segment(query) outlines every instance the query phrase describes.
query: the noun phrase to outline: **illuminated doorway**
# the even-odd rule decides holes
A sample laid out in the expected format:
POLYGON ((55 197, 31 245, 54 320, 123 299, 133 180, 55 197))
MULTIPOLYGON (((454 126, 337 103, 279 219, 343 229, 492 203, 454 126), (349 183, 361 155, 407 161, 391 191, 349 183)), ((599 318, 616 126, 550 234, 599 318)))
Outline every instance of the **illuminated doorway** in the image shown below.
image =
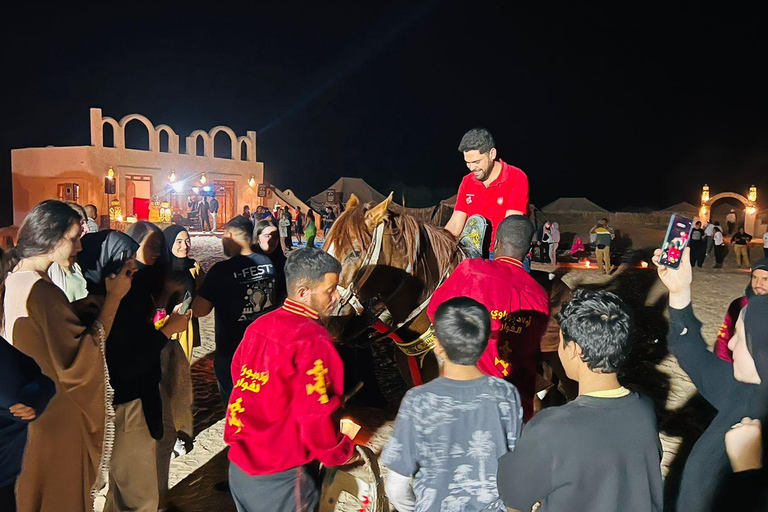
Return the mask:
POLYGON ((152 180, 151 176, 126 174, 126 206, 128 210, 128 215, 135 215, 138 220, 148 220, 149 216, 149 207, 151 198, 152 180))
POLYGON ((219 226, 222 226, 234 217, 235 215, 240 213, 235 210, 237 206, 235 203, 235 181, 224 181, 216 180, 214 183, 214 187, 216 198, 219 203, 219 211, 218 222, 219 226))

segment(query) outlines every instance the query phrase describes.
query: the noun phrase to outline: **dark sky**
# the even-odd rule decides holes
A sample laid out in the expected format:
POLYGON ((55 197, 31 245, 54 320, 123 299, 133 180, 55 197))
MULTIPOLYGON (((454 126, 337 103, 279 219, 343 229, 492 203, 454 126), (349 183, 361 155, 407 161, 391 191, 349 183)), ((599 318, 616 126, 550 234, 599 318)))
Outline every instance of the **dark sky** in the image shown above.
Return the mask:
POLYGON ((312 2, 305 7, 264 4, 253 10, 238 9, 232 18, 193 17, 194 10, 116 9, 100 17, 33 11, 7 17, 2 36, 4 85, 0 138, 0 226, 10 223, 10 148, 90 144, 88 107, 101 107, 105 115, 117 118, 138 111, 156 124, 169 124, 182 136, 223 123, 241 134, 250 129, 258 131, 258 159, 265 163, 267 180, 304 198, 323 190, 341 176, 362 177, 383 193, 408 186, 405 199, 415 206, 452 195, 466 170, 456 147, 465 130, 483 125, 493 132, 501 157, 528 172, 532 202, 540 207, 561 196, 585 196, 610 210, 630 206, 665 207, 683 200, 696 203, 701 185, 707 181, 714 191, 744 192, 751 183, 758 185, 762 199, 768 198, 767 19, 757 12, 665 5, 662 10, 622 7, 612 10, 565 5, 513 7, 514 2, 312 2))

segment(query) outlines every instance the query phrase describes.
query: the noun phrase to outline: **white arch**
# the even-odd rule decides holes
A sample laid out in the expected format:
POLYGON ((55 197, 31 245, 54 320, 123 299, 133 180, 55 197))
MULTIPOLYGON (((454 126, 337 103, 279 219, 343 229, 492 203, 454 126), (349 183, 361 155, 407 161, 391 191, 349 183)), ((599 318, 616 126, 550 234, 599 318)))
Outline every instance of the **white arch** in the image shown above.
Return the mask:
POLYGON ((224 132, 230 137, 231 154, 231 158, 235 160, 240 160, 240 148, 238 144, 238 137, 232 129, 226 126, 219 125, 210 130, 209 135, 212 147, 211 157, 212 156, 216 157, 215 152, 215 137, 219 132, 224 132))
POLYGON ((245 136, 237 137, 237 145, 240 152, 239 159, 248 161, 251 160, 255 160, 254 156, 255 150, 253 142, 249 137, 245 136), (244 158, 242 152, 242 143, 245 143, 247 152, 244 158))
POLYGON ((131 114, 124 117, 120 120, 120 126, 122 130, 122 140, 123 144, 122 147, 125 147, 125 127, 130 121, 137 120, 143 124, 147 128, 149 143, 149 152, 158 152, 158 135, 152 123, 144 116, 140 114, 131 114))
POLYGON ((108 124, 112 127, 113 131, 113 148, 124 148, 124 136, 123 131, 116 120, 110 117, 103 117, 101 121, 101 145, 104 146, 103 129, 103 124, 108 124))
POLYGON ((203 130, 194 130, 186 139, 186 154, 194 156, 197 156, 196 148, 197 146, 197 138, 202 136, 204 144, 204 157, 211 157, 211 147, 212 143, 208 133, 203 130))
POLYGON ((157 149, 160 153, 160 133, 164 131, 167 133, 169 141, 168 152, 174 154, 179 154, 179 137, 171 127, 167 125, 163 124, 156 127, 155 131, 157 139, 157 149))

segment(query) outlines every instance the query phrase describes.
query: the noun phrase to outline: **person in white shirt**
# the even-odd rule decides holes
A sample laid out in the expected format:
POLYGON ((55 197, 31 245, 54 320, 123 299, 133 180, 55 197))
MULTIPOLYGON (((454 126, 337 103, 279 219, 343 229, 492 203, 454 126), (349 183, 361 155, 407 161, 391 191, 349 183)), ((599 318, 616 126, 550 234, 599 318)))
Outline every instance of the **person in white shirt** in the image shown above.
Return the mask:
POLYGON ((719 225, 719 222, 716 221, 713 239, 716 262, 713 268, 722 268, 723 261, 727 251, 727 247, 724 238, 723 233, 719 225))
POLYGON ((705 246, 706 248, 705 253, 705 257, 709 255, 712 252, 714 244, 713 241, 713 237, 715 228, 714 223, 708 222, 704 229, 705 241, 705 246))

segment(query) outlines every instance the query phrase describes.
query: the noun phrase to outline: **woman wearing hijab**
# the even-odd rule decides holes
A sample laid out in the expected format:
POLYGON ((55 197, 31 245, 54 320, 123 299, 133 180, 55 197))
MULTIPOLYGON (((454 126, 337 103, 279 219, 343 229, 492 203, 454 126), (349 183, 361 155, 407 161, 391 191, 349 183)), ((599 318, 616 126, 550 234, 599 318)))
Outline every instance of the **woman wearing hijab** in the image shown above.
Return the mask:
POLYGON ((721 360, 709 350, 700 333, 702 323, 694 316, 691 300, 692 271, 689 256, 690 248, 687 248, 679 269, 673 269, 659 265, 660 250, 656 250, 654 257, 660 279, 669 290, 670 331, 668 337, 669 348, 704 398, 719 412, 694 446, 684 468, 676 508, 679 512, 712 510, 713 502, 721 491, 718 486, 733 473, 725 447, 725 435, 744 418, 764 418, 768 408, 768 365, 766 361, 768 342, 764 301, 751 300, 740 315, 736 325, 736 333, 729 343, 734 359, 733 365, 721 360))
MULTIPOLYGON (((166 343, 160 353, 161 378, 160 383, 160 395, 162 406, 162 438, 157 440, 156 448, 157 487, 161 499, 167 491, 171 456, 177 443, 177 437, 184 438, 183 444, 191 444, 193 432, 192 403, 193 399, 190 369, 186 355, 179 343, 166 343)), ((174 297, 181 297, 174 288, 172 280, 164 278, 167 274, 166 268, 167 250, 163 233, 156 225, 145 221, 134 223, 126 233, 139 244, 136 261, 140 269, 146 268, 152 283, 151 290, 155 312, 156 325, 165 326, 167 313, 173 310, 176 303, 174 297)), ((139 273, 138 278, 143 275, 139 273)))
POLYGON ((18 510, 25 512, 73 512, 92 511, 95 493, 105 485, 114 430, 111 388, 105 358, 105 342, 112 329, 115 316, 120 303, 131 287, 132 270, 129 265, 117 270, 118 275, 105 279, 106 296, 100 312, 89 328, 82 323, 64 293, 48 279, 47 270, 53 261, 62 266, 71 266, 81 246, 80 236, 82 228, 78 214, 63 202, 48 200, 36 206, 25 219, 19 231, 17 247, 11 250, 10 271, 5 282, 4 309, 4 338, 38 364, 43 374, 54 382, 56 391, 44 414, 29 425, 28 440, 22 472, 17 482, 18 510))
MULTIPOLYGON (((189 257, 191 246, 191 239, 185 227, 174 224, 166 228, 163 232, 166 246, 168 250, 170 279, 179 279, 183 284, 185 293, 182 300, 184 308, 188 308, 198 291, 204 279, 204 273, 199 263, 189 257)), ((201 345, 198 319, 192 316, 189 321, 188 328, 179 334, 177 338, 187 357, 187 361, 191 364, 193 348, 201 345)))

